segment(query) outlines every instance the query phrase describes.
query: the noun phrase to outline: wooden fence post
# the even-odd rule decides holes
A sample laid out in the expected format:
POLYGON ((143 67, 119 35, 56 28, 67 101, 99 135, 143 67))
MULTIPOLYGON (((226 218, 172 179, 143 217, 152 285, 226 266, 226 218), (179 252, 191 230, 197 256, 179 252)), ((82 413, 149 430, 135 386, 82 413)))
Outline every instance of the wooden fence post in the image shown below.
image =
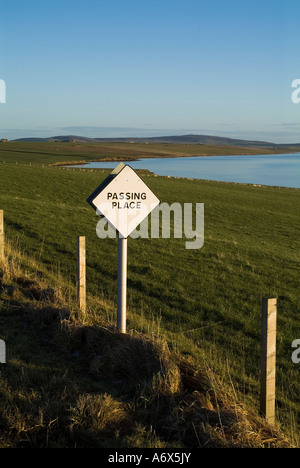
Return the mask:
POLYGON ((78 236, 77 239, 77 290, 78 304, 83 313, 87 312, 86 311, 86 240, 84 236, 78 236))
POLYGON ((4 214, 3 210, 0 210, 0 269, 3 269, 4 263, 4 214))
POLYGON ((276 382, 276 342, 277 320, 277 299, 266 297, 262 299, 262 333, 261 356, 261 390, 260 409, 262 414, 269 424, 275 424, 275 404, 276 382))

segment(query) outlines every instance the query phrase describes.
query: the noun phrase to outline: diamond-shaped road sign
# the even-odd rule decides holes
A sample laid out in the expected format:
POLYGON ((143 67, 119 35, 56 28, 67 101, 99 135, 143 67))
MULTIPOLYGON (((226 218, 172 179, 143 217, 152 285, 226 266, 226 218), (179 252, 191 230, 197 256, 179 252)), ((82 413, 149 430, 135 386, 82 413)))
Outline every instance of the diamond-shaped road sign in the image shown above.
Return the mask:
POLYGON ((87 200, 87 201, 99 214, 103 216, 114 229, 118 231, 119 235, 118 242, 118 297, 117 322, 118 328, 122 333, 126 333, 126 300, 127 278, 127 238, 160 202, 156 196, 134 171, 130 166, 120 163, 93 193, 87 200))
POLYGON ((90 205, 101 215, 105 217, 109 224, 118 231, 122 238, 127 238, 136 228, 151 212, 155 207, 159 205, 160 201, 149 188, 140 178, 130 166, 120 163, 114 170, 94 192, 87 200, 90 205))

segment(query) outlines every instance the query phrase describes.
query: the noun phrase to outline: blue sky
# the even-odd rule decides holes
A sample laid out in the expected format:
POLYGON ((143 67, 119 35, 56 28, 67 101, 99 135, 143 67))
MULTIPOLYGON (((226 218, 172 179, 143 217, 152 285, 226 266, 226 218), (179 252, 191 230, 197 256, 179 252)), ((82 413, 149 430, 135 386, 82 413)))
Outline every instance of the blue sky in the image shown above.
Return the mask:
POLYGON ((120 136, 144 136, 195 133, 280 142, 300 142, 300 105, 292 102, 292 81, 300 78, 300 27, 300 0, 212 0, 208 1, 198 0, 53 0, 49 2, 42 0, 0 0, 0 78, 6 82, 6 104, 0 104, 0 123, 1 137, 11 138, 73 134, 95 137, 120 136))

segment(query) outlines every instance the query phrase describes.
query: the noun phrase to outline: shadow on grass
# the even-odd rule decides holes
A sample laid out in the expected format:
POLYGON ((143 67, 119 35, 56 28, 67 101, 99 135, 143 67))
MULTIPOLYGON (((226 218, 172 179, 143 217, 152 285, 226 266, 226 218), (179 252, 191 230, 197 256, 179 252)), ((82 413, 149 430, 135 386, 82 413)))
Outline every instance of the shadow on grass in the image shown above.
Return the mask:
POLYGON ((54 290, 40 288, 34 281, 17 278, 11 283, 3 282, 3 276, 0 280, 0 337, 5 340, 7 348, 7 363, 0 368, 0 448, 113 448, 132 447, 155 448, 232 447, 264 445, 261 434, 275 445, 280 441, 269 428, 265 428, 258 420, 250 422, 237 405, 221 398, 221 389, 214 388, 209 376, 190 363, 172 354, 163 339, 138 334, 132 335, 122 335, 112 327, 85 325, 72 317, 72 313, 66 308, 56 306, 54 290))

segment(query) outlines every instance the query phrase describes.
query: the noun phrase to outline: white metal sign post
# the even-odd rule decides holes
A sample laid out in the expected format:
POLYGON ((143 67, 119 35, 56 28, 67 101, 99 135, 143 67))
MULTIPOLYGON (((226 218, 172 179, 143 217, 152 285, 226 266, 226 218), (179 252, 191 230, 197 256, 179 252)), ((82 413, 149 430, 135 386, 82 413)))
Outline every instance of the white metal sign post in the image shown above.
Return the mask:
POLYGON ((118 241, 118 281, 117 288, 118 292, 117 303, 117 327, 122 333, 126 333, 126 313, 127 291, 127 238, 123 238, 119 236, 118 241))
POLYGON ((96 210, 98 214, 102 215, 107 221, 118 233, 118 297, 117 324, 118 328, 122 333, 126 333, 126 305, 127 273, 127 238, 160 202, 154 194, 130 166, 120 163, 93 193, 86 201, 96 210))

